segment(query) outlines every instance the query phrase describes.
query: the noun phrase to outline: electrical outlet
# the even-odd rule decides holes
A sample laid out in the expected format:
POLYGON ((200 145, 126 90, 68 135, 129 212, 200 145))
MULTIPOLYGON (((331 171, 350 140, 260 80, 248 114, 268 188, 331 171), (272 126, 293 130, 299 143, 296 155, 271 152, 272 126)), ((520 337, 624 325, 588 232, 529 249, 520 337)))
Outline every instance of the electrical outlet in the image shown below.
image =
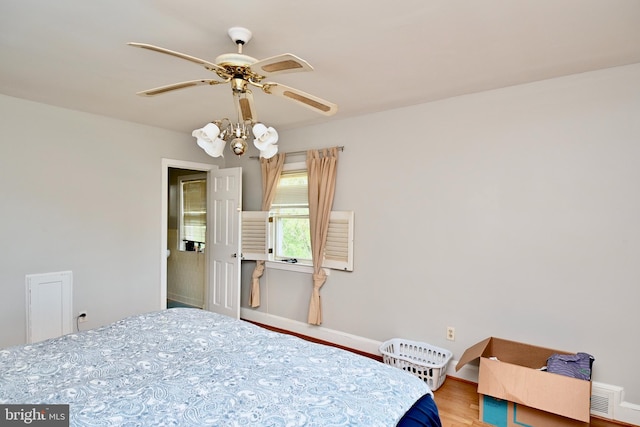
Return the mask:
POLYGON ((454 341, 455 341, 455 327, 448 326, 446 332, 446 336, 447 340, 454 341))
POLYGON ((87 312, 85 311, 80 311, 78 314, 78 321, 79 323, 86 322, 87 320, 87 312))

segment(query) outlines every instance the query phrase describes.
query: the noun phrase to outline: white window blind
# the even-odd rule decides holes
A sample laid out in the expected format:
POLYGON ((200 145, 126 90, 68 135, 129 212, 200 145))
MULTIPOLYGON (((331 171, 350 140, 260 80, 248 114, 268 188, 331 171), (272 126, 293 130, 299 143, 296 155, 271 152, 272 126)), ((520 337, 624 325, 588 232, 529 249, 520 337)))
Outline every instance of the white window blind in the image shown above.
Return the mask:
POLYGON ((286 171, 282 173, 275 194, 271 209, 276 210, 287 208, 308 208, 308 191, 307 170, 297 170, 295 171, 286 171))
POLYGON ((190 241, 204 243, 206 232, 206 180, 202 179, 194 180, 181 180, 182 218, 181 238, 184 241, 190 241))

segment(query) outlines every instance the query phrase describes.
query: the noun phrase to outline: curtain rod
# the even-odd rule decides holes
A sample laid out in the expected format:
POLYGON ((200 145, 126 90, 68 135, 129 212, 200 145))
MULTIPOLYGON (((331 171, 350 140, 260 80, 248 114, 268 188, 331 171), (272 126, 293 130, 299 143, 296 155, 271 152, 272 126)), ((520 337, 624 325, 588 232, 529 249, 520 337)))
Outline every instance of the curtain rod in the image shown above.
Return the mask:
MULTIPOLYGON (((301 151, 286 152, 283 154, 292 155, 297 155, 306 154, 308 150, 303 150, 301 151)), ((344 151, 344 146, 337 146, 338 151, 344 151)), ((261 157, 257 156, 250 156, 251 159, 258 159, 261 157)), ((328 147, 331 148, 333 147, 328 147)))

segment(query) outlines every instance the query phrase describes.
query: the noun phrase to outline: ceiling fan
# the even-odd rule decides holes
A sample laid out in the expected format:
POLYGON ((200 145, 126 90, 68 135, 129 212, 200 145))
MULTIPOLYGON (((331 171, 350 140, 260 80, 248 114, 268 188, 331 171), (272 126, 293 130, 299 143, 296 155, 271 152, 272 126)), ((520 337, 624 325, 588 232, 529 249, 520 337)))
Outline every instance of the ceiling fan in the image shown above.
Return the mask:
POLYGON ((216 74, 218 78, 185 81, 138 92, 141 96, 153 96, 180 89, 196 86, 230 83, 235 104, 241 121, 255 123, 257 122, 251 87, 260 88, 264 93, 282 97, 324 115, 329 116, 337 113, 337 105, 318 97, 276 82, 262 82, 271 75, 314 70, 308 62, 292 54, 287 53, 260 60, 254 58, 242 53, 242 48, 252 37, 251 31, 242 27, 233 27, 228 30, 229 36, 236 45, 238 49, 237 53, 228 53, 220 55, 215 59, 215 63, 182 53, 148 44, 132 42, 127 43, 131 46, 142 48, 166 54, 193 62, 216 74))

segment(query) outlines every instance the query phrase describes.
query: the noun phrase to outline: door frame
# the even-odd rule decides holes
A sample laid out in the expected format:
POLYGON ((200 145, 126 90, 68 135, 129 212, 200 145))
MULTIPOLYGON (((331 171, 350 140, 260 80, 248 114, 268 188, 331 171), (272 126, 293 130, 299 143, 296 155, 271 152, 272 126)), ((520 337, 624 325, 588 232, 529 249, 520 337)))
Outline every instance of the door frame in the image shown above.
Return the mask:
MULTIPOLYGON (((161 220, 160 277, 160 293, 159 309, 167 309, 167 262, 168 224, 169 182, 169 168, 187 169, 207 173, 207 185, 210 181, 211 171, 219 169, 217 165, 187 161, 163 158, 161 163, 162 167, 161 173, 162 177, 161 220)), ((206 257, 205 271, 208 271, 208 257, 206 257)), ((205 286, 205 297, 207 294, 207 290, 208 286, 205 286)))

